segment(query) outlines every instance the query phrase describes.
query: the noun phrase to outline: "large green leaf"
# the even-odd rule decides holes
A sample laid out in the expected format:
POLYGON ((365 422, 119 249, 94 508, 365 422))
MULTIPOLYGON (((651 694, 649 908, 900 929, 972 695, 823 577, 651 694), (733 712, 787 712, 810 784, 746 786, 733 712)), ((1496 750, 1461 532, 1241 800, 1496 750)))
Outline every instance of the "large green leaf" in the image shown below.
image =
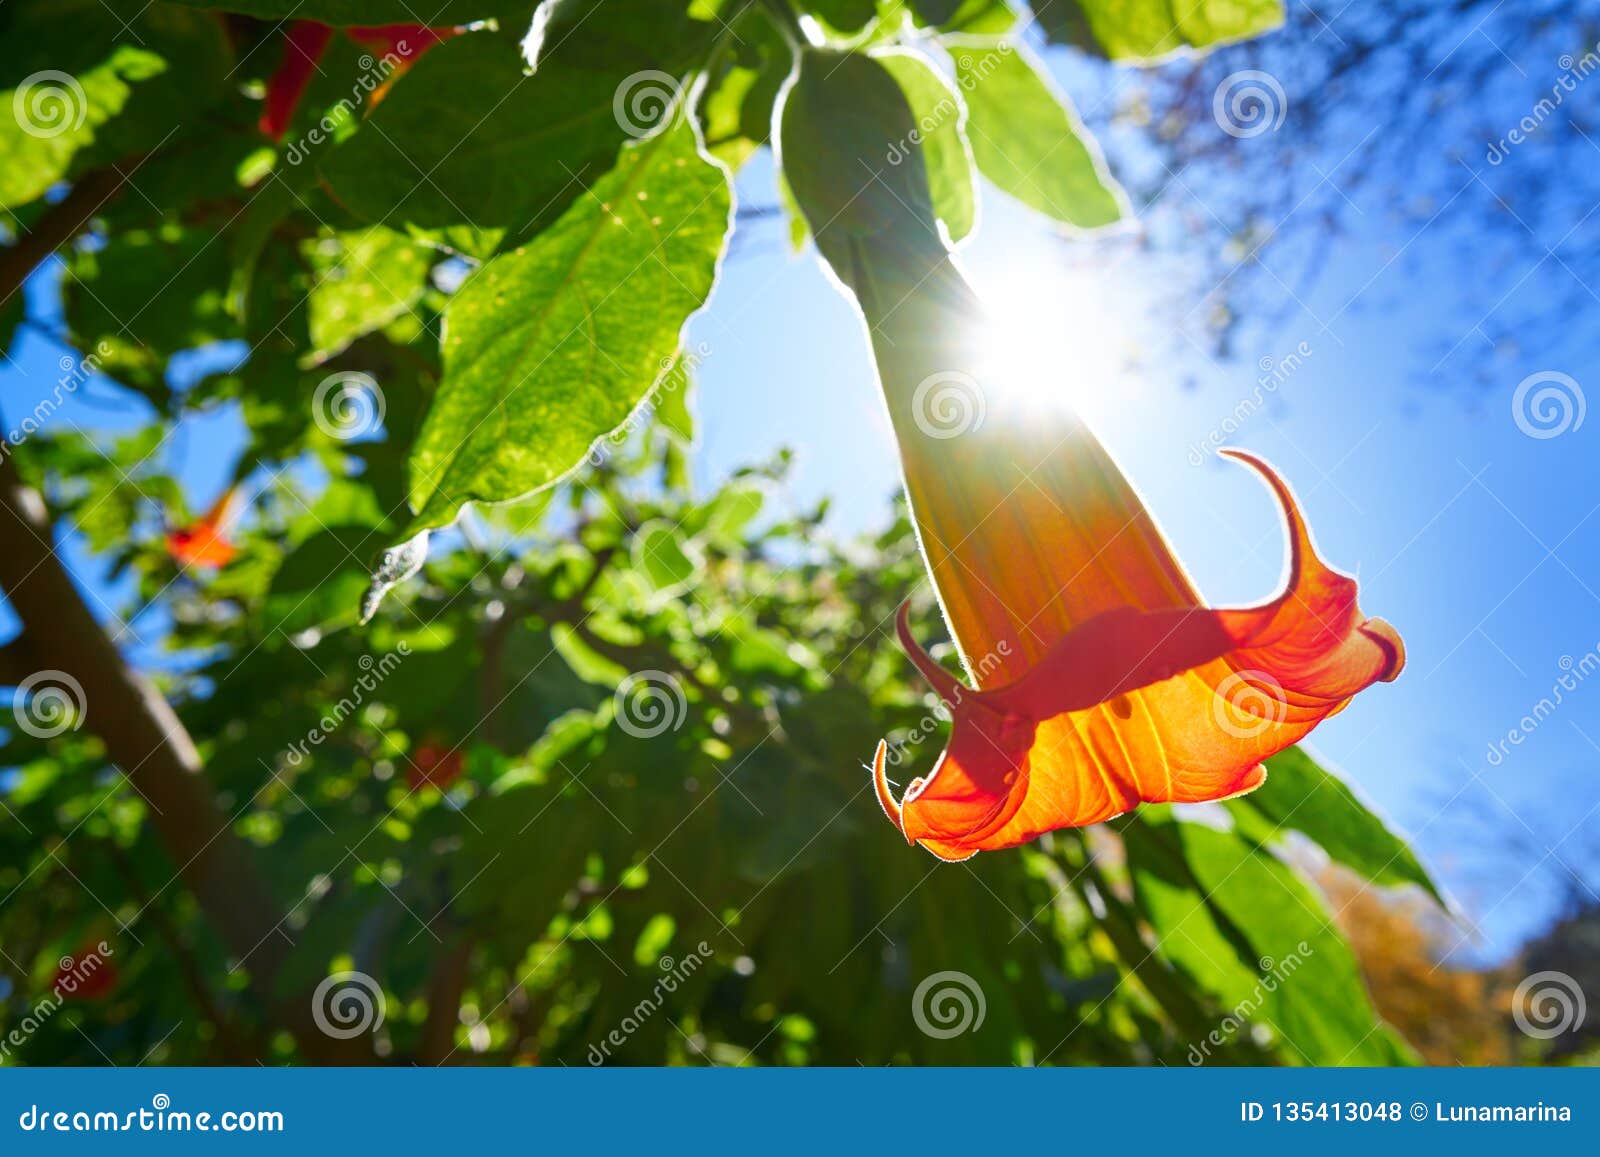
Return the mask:
POLYGON ((1083 229, 1110 225, 1125 216, 1125 196, 1108 173, 1095 143, 1087 134, 1070 105, 1038 71, 1023 49, 1007 40, 988 43, 975 42, 955 50, 957 77, 969 107, 967 130, 974 158, 981 172, 1000 189, 1055 220, 1083 229))
POLYGON ((658 2, 635 14, 643 0, 624 0, 620 11, 569 26, 568 5, 553 5, 540 39, 526 47, 503 33, 476 32, 449 40, 423 56, 372 113, 362 131, 327 158, 321 169, 336 199, 365 220, 428 230, 457 227, 531 234, 560 215, 590 181, 609 167, 624 140, 644 135, 671 107, 682 86, 675 76, 703 42, 710 24, 690 19, 682 3, 658 2), (535 70, 529 75, 522 54, 530 49, 535 70))
POLYGON ((1305 751, 1296 746, 1267 760, 1268 778, 1262 787, 1227 804, 1241 830, 1260 841, 1270 840, 1282 830, 1296 830, 1317 843, 1335 861, 1379 885, 1416 884, 1442 903, 1438 890, 1410 847, 1356 797, 1347 784, 1318 765, 1305 751))
POLYGON ((414 23, 425 17, 430 25, 441 26, 532 10, 532 0, 424 0, 423 4, 415 0, 173 0, 188 7, 236 12, 271 20, 311 20, 340 27, 378 25, 390 23, 414 23))
POLYGON ((976 202, 971 157, 962 127, 964 111, 960 96, 922 58, 907 52, 889 52, 877 57, 899 84, 916 119, 917 137, 912 140, 893 143, 887 154, 890 164, 901 164, 911 149, 921 150, 935 211, 954 242, 968 236, 976 221, 976 202))
MULTIPOLYGON (((1162 809, 1148 809, 1122 830, 1137 902, 1158 939, 1158 950, 1215 997, 1224 1015, 1216 1031, 1227 1038, 1256 1024, 1270 1031, 1289 1059, 1317 1065, 1385 1065, 1407 1062, 1410 1053, 1373 1010, 1355 959, 1314 890, 1277 858, 1237 834, 1174 819, 1162 809)), ((1197 1041, 1200 1061, 1211 1055, 1205 1041, 1197 1041)))
POLYGON ((443 352, 445 375, 412 453, 412 503, 421 526, 449 522, 465 501, 507 501, 551 483, 578 463, 592 442, 623 422, 672 360, 685 321, 709 296, 728 229, 731 195, 726 171, 700 154, 693 126, 682 118, 673 127, 624 149, 615 167, 533 243, 485 264, 458 292, 447 314, 443 352))
POLYGON ((1283 0, 1031 0, 1035 15, 1051 41, 1086 48, 1097 47, 1112 59, 1153 60, 1187 49, 1202 49, 1252 37, 1279 26, 1284 18, 1283 0))
POLYGON ((328 157, 321 170, 335 198, 360 218, 393 226, 410 225, 425 229, 461 226, 499 230, 537 213, 559 212, 582 189, 582 182, 604 167, 624 139, 610 108, 615 82, 597 73, 571 72, 554 65, 528 77, 516 44, 506 37, 476 33, 455 38, 427 52, 371 115, 361 131, 328 157))

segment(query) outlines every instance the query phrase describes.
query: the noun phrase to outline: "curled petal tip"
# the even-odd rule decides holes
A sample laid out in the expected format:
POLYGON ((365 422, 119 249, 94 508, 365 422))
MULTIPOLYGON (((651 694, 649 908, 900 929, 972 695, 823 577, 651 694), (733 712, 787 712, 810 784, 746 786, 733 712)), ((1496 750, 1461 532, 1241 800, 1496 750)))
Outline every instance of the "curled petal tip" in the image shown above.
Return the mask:
POLYGON ((886 741, 880 740, 876 748, 871 769, 876 796, 881 807, 894 826, 904 834, 903 818, 901 805, 894 799, 886 775, 886 764, 887 746, 886 741))

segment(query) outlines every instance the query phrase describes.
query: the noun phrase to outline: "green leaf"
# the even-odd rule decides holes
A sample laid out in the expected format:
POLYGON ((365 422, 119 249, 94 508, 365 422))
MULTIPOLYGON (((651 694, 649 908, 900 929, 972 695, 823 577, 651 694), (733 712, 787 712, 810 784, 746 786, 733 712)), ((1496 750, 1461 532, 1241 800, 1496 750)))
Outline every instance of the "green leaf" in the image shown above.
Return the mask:
POLYGON ((0 66, 0 134, 0 208, 16 207, 38 198, 59 181, 69 178, 76 162, 121 160, 163 143, 220 88, 231 63, 231 50, 216 19, 159 5, 127 13, 132 20, 126 31, 99 0, 57 0, 49 4, 11 5, 0 17, 0 33, 8 47, 0 66))
POLYGON ((1373 883, 1389 886, 1416 884, 1443 905, 1443 898, 1410 847, 1356 797, 1348 785, 1316 763, 1304 750, 1295 746, 1267 760, 1268 777, 1262 788, 1226 804, 1243 833, 1264 842, 1279 836, 1280 829, 1295 829, 1318 844, 1331 858, 1373 883))
POLYGON ((311 20, 340 27, 377 25, 389 23, 413 23, 426 15, 429 25, 442 26, 518 12, 529 12, 532 7, 530 0, 432 0, 419 6, 415 0, 172 0, 184 6, 241 13, 268 20, 311 20))
POLYGON ((1282 0, 1031 0, 1035 15, 1051 41, 1086 48, 1097 47, 1114 60, 1153 60, 1189 49, 1205 49, 1256 36, 1282 25, 1284 14, 1282 0))
MULTIPOLYGON (((1219 1020, 1218 1033, 1248 1032, 1245 1021, 1269 1029, 1282 1056, 1291 1063, 1326 1065, 1388 1065, 1410 1061, 1409 1052, 1380 1019, 1368 999, 1358 965, 1316 893, 1291 868, 1237 834, 1173 819, 1169 810, 1146 809, 1122 830, 1137 902, 1156 934, 1161 952, 1217 999, 1227 1019, 1219 1020)), ((1189 1059, 1198 1065, 1211 1055, 1205 1041, 1197 1041, 1189 1059)))
POLYGON ((908 52, 885 52, 876 57, 898 82, 916 119, 917 135, 913 140, 895 143, 889 151, 890 164, 902 163, 906 150, 919 149, 923 157, 934 208, 953 242, 968 236, 976 221, 976 199, 972 168, 973 162, 963 129, 965 111, 960 96, 921 58, 908 52))
POLYGON ((633 567, 647 580, 655 597, 662 598, 682 593, 694 579, 705 561, 697 549, 673 522, 657 518, 641 526, 634 536, 632 544, 633 567))
POLYGON ((684 324, 710 294, 729 227, 731 192, 726 171, 699 152, 693 126, 682 118, 668 130, 624 149, 614 170, 594 185, 563 217, 527 246, 487 263, 463 285, 449 307, 442 350, 446 373, 411 454, 412 498, 418 525, 435 526, 450 521, 465 501, 507 501, 550 484, 579 462, 592 442, 623 423, 672 361, 684 324))
POLYGON ((1126 198, 1106 169, 1097 147, 1084 130, 1071 105, 1035 67, 1024 49, 1007 41, 973 42, 953 49, 958 81, 968 105, 967 132, 979 171, 1002 191, 1056 220, 1080 228, 1095 228, 1115 223, 1125 215, 1126 198))
POLYGON ((584 181, 609 161, 624 138, 610 109, 614 83, 599 74, 572 72, 553 65, 527 77, 516 43, 504 37, 477 32, 449 40, 423 56, 372 113, 362 129, 325 160, 321 171, 335 199, 361 219, 424 229, 467 228, 498 231, 522 223, 536 211, 558 212, 578 194, 584 181))
POLYGON ((320 361, 346 347, 352 340, 385 326, 411 309, 422 297, 432 263, 431 250, 388 228, 376 227, 365 230, 337 233, 302 243, 302 251, 317 276, 309 297, 309 322, 313 361, 320 361))
POLYGON ((368 583, 371 560, 389 539, 385 533, 368 525, 338 526, 313 535, 290 552, 272 579, 263 614, 268 627, 292 635, 310 628, 326 629, 354 624, 360 598, 368 583))

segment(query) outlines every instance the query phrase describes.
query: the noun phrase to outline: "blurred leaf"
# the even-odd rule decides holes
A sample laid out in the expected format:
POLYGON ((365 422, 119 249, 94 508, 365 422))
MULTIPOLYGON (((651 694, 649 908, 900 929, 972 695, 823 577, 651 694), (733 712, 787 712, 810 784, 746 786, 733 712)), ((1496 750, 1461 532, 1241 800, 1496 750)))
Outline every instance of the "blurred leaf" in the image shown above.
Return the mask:
POLYGON ((1373 883, 1389 886, 1416 884, 1442 905, 1444 900, 1409 846, 1356 797, 1348 785, 1319 766, 1303 749, 1296 746, 1266 760, 1268 779, 1260 789, 1225 804, 1244 833, 1263 842, 1278 836, 1281 829, 1294 829, 1314 841, 1333 859, 1373 883))
POLYGON ((1120 60, 1154 60, 1191 48, 1207 48, 1258 35, 1281 25, 1284 14, 1282 0, 1030 0, 1036 17, 1052 42, 1102 50, 1110 58, 1120 60))
POLYGON ((408 312, 421 299, 432 260, 430 250, 385 227, 335 234, 302 243, 302 249, 316 276, 310 295, 309 323, 313 357, 319 360, 344 349, 351 341, 385 325, 408 312))
POLYGON ((964 45, 954 50, 958 82, 966 98, 968 109, 967 132, 978 168, 998 188, 1057 221, 1087 229, 1113 224, 1125 215, 1125 195, 1108 174, 1098 150, 1065 98, 1059 95, 1018 45, 1002 41, 964 45))
MULTIPOLYGON (((1224 1015, 1246 1024, 1217 1027, 1226 1036, 1258 1023, 1288 1045, 1284 1056, 1292 1063, 1330 1065, 1407 1063, 1408 1053, 1378 1017, 1368 1000, 1359 968, 1315 891, 1278 859, 1234 834, 1171 818, 1170 809, 1145 809, 1122 829, 1137 901, 1156 934, 1160 951, 1216 998, 1224 1015)), ((1204 1042, 1191 1042, 1205 1058, 1210 1051, 1204 1042)))

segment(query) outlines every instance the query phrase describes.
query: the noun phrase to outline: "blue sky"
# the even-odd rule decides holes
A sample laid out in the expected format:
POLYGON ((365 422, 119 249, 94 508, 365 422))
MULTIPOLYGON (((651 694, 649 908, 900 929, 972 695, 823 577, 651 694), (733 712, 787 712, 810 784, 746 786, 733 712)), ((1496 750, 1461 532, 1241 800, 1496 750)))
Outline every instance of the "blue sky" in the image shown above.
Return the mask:
MULTIPOLYGON (((1361 577, 1363 609, 1394 622, 1406 639, 1410 664, 1398 683, 1373 689, 1317 731, 1311 746, 1416 841, 1468 916, 1459 951, 1497 955, 1549 919, 1563 879, 1596 872, 1600 798, 1600 678, 1574 679, 1600 647, 1600 417, 1548 438, 1527 435, 1513 416, 1516 387, 1532 374, 1567 373, 1582 392, 1596 359, 1582 318, 1540 348, 1491 347, 1455 302, 1464 277, 1495 276, 1525 305, 1572 272, 1545 258, 1558 239, 1531 231, 1525 252, 1488 274, 1462 264, 1448 215, 1420 230, 1372 207, 1334 249, 1327 271, 1301 299, 1287 293, 1274 322, 1244 326, 1229 362, 1216 363, 1172 328, 1208 308, 1204 285, 1190 291, 1128 238, 1073 243, 987 189, 982 229, 962 257, 978 285, 1045 334, 1038 365, 1073 398, 1135 482, 1208 600, 1220 605, 1254 602, 1275 591, 1284 550, 1274 504, 1249 472, 1193 450, 1250 401, 1227 441, 1269 456, 1295 486, 1324 557, 1361 577), (1525 721, 1570 666, 1574 683, 1552 714, 1525 721), (1299 363, 1273 390, 1260 390, 1261 367, 1295 354, 1299 363), (1523 740, 1493 760, 1489 748, 1516 729, 1523 740)), ((706 342, 698 395, 703 484, 787 445, 799 455, 791 496, 799 504, 832 495, 835 531, 847 535, 883 524, 899 473, 861 325, 809 252, 792 255, 780 221, 750 222, 690 340, 706 342)), ((241 439, 234 417, 196 422, 168 445, 198 507, 222 488, 241 439)), ((61 348, 25 332, 0 370, 7 406, 50 392, 61 348)), ((93 406, 105 387, 73 399, 58 416, 86 428, 116 428, 136 418, 93 406)), ((747 203, 775 205, 770 162, 759 156, 739 181, 747 203)), ((52 279, 42 275, 30 289, 36 317, 51 320, 52 279)), ((1494 174, 1463 180, 1462 198, 1489 197, 1494 174)), ((139 622, 142 635, 159 635, 159 615, 139 622)), ((73 560, 80 575, 97 573, 80 552, 73 560)), ((127 592, 96 588, 111 603, 127 592)), ((1179 183, 1169 197, 1195 196, 1179 183)))

